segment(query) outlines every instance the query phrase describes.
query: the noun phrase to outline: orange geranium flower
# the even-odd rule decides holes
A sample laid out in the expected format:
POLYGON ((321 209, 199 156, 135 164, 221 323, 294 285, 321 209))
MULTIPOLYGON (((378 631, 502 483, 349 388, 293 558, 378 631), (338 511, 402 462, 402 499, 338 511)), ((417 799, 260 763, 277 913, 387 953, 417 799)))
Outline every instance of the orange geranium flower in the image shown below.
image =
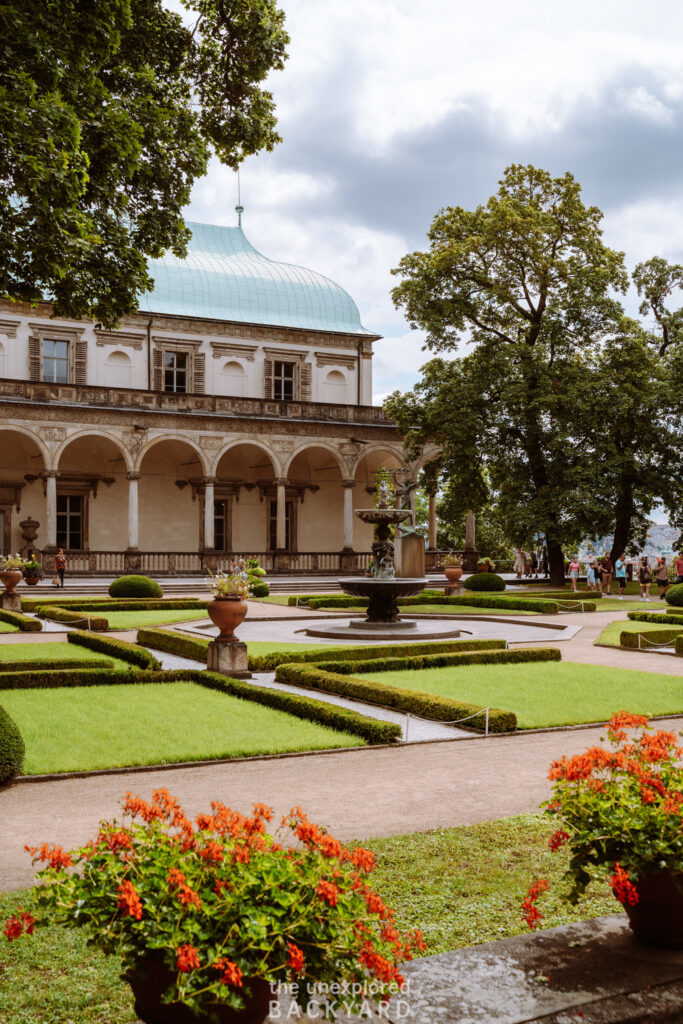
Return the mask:
POLYGON ((294 973, 299 974, 303 973, 304 969, 304 955, 302 951, 298 946, 291 942, 288 942, 287 947, 287 965, 294 973))
POLYGON ((226 958, 219 958, 212 966, 221 972, 221 976, 220 980, 222 984, 229 985, 235 987, 242 987, 243 983, 242 978, 242 972, 238 965, 226 958))
POLYGON ((339 890, 337 886, 322 879, 318 884, 316 889, 316 893, 331 906, 334 907, 337 905, 339 897, 339 890))
POLYGON ((200 967, 200 963, 198 950, 188 943, 177 948, 177 967, 180 972, 186 973, 192 970, 200 967))
POLYGON ((126 880, 118 886, 117 890, 119 894, 118 907, 126 912, 128 915, 140 920, 143 915, 143 907, 137 891, 134 886, 130 881, 126 880))

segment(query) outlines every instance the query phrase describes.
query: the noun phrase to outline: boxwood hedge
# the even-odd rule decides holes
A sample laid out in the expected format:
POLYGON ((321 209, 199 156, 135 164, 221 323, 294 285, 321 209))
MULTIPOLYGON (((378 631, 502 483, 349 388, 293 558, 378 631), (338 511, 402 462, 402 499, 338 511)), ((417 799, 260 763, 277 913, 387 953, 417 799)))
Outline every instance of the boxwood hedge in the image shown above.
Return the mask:
POLYGON ((146 576, 133 574, 119 577, 112 582, 109 587, 109 596, 114 597, 162 598, 163 590, 157 582, 146 576))
POLYGON ((82 598, 48 598, 44 597, 38 598, 22 598, 22 608, 26 611, 34 611, 38 607, 47 604, 51 606, 82 610, 91 608, 98 611, 105 609, 113 611, 168 609, 173 610, 195 609, 202 610, 207 608, 208 599, 188 598, 162 598, 158 599, 150 598, 82 598))
POLYGON ((67 641, 111 656, 138 666, 146 670, 161 670, 161 664, 150 652, 143 647, 117 638, 99 636, 91 632, 73 630, 68 633, 67 641))
MULTIPOLYGON (((447 596, 440 592, 425 592, 419 596, 403 598, 399 602, 399 608, 424 605, 443 605, 452 607, 465 606, 469 607, 494 608, 504 610, 526 610, 549 614, 556 614, 559 608, 557 601, 529 598, 504 597, 495 595, 447 596)), ((368 600, 344 595, 326 595, 309 598, 308 605, 311 609, 340 608, 354 607, 359 608, 367 607, 368 600)), ((291 597, 289 603, 294 603, 291 597)))
POLYGON ((131 665, 131 673, 103 668, 69 670, 65 669, 57 670, 45 669, 22 672, 6 671, 0 672, 0 690, 13 689, 33 689, 104 685, 126 683, 135 681, 133 677, 134 670, 131 665))
POLYGON ((677 636, 683 636, 683 622, 679 629, 667 629, 638 632, 632 632, 622 631, 620 635, 620 645, 622 648, 635 649, 639 649, 647 650, 650 645, 655 644, 663 644, 672 645, 677 636), (639 638, 643 638, 642 642, 639 646, 639 638))
POLYGON ((377 672, 414 670, 428 668, 482 664, 518 663, 561 660, 561 650, 554 648, 530 648, 510 650, 483 650, 459 651, 396 657, 382 657, 365 660, 348 661, 342 657, 324 663, 326 671, 342 674, 365 671, 372 673, 377 672))
MULTIPOLYGON (((473 716, 467 725, 479 731, 485 730, 486 715, 481 706, 450 698, 390 686, 351 676, 326 671, 317 666, 300 663, 281 665, 277 670, 276 679, 295 685, 323 691, 385 707, 392 708, 424 718, 452 723, 473 716)), ((513 712, 491 707, 489 711, 489 732, 510 732, 516 730, 516 716, 513 712)))
POLYGON ((665 600, 667 604, 683 608, 683 584, 675 584, 670 586, 666 593, 665 600))
POLYGON ((23 739, 17 725, 4 708, 0 705, 0 785, 4 784, 20 772, 23 764, 25 750, 23 739))
POLYGON ((627 613, 627 617, 633 621, 643 621, 679 625, 683 625, 683 615, 673 613, 661 613, 641 611, 632 611, 627 613))
POLYGON ((168 630, 161 630, 149 628, 140 628, 137 632, 137 644, 149 648, 196 660, 206 664, 209 638, 199 637, 193 637, 168 630))
POLYGON ((463 585, 466 590, 479 591, 504 591, 506 588, 506 583, 502 577, 493 572, 479 572, 473 574, 463 581, 463 585))
POLYGON ((676 655, 683 655, 683 635, 678 635, 675 640, 674 644, 674 648, 676 655))
POLYGON ((64 670, 76 670, 98 668, 105 668, 109 670, 114 670, 113 663, 105 660, 97 661, 90 659, 54 659, 49 661, 34 659, 35 660, 5 661, 0 662, 0 672, 26 672, 64 670))
POLYGON ((21 631, 32 632, 42 631, 42 624, 37 620, 16 612, 0 609, 0 620, 16 627, 21 631))
POLYGON ((107 631, 109 628, 109 623, 106 618, 90 614, 88 611, 69 610, 56 606, 47 605, 40 605, 36 610, 36 614, 41 617, 54 621, 88 626, 89 630, 102 631, 107 631))

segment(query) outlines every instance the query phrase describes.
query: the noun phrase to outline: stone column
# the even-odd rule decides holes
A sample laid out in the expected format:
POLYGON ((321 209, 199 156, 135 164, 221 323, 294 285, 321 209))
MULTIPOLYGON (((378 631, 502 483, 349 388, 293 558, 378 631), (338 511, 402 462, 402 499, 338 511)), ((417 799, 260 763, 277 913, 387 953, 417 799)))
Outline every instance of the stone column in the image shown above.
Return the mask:
POLYGON ((128 551, 136 551, 139 547, 139 514, 138 491, 138 481, 141 477, 141 472, 130 472, 125 475, 129 483, 128 500, 128 551))
POLYGON ((355 485, 355 480, 346 479, 342 480, 343 496, 343 530, 344 534, 343 549, 344 552, 353 552, 353 489, 355 485))
POLYGON ((467 550, 476 550, 475 533, 475 516, 472 511, 468 511, 466 518, 465 535, 465 546, 467 550))
POLYGON ((57 537, 57 503, 56 482, 58 474, 58 470, 48 470, 46 473, 46 536, 47 538, 46 549, 52 551, 57 550, 56 535, 57 537))
POLYGON ((205 487, 204 494, 204 549, 213 549, 215 545, 214 526, 214 486, 216 482, 216 477, 205 477, 203 482, 205 487))
POLYGON ((437 531, 436 508, 436 494, 429 494, 428 523, 428 550, 433 551, 437 549, 437 531))
POLYGON ((287 479, 283 477, 279 477, 274 480, 277 490, 276 521, 276 549, 279 551, 284 551, 286 546, 286 492, 287 479))

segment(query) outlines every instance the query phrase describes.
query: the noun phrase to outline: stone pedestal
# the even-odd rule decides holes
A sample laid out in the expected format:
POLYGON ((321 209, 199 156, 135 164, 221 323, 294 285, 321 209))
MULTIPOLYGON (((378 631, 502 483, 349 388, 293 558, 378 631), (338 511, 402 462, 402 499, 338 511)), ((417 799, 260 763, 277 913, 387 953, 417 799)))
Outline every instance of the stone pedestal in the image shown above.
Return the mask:
POLYGON ((6 611, 21 613, 21 598, 19 594, 15 593, 9 593, 5 590, 0 596, 0 608, 6 611))
POLYGON ((418 535, 406 535, 401 538, 399 568, 396 574, 401 578, 407 578, 411 579, 424 578, 425 574, 425 548, 424 539, 418 535))
POLYGON ((241 641, 233 642, 223 642, 215 640, 208 644, 207 661, 207 669, 233 678, 242 679, 252 678, 252 674, 248 669, 247 644, 241 641))
POLYGON ((447 596, 453 596, 455 597, 464 596, 465 592, 464 586, 458 581, 458 582, 451 584, 447 584, 444 589, 444 594, 447 596))

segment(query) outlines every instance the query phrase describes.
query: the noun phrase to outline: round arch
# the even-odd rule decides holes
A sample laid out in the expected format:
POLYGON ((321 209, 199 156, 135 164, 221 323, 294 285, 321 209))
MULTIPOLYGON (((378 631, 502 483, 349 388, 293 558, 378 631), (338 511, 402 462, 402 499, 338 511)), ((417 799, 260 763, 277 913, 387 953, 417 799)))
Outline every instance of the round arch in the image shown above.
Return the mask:
POLYGON ((146 444, 140 452, 135 462, 134 471, 141 471, 143 463, 148 454, 150 453, 161 444, 172 442, 180 443, 188 447, 198 456, 198 460, 201 468, 201 475, 209 475, 209 468, 206 455, 198 445, 192 440, 181 434, 165 434, 165 435, 153 438, 146 444))
POLYGON ((336 449, 331 445, 326 442, 307 442, 303 444, 291 454, 284 468, 284 476, 289 476, 292 467, 297 458, 307 452, 317 450, 323 450, 333 458, 343 479, 348 471, 348 466, 346 462, 336 449))
POLYGON ((54 457, 54 468, 58 468, 59 464, 68 448, 75 442, 89 437, 100 440, 106 440, 112 443, 118 450, 123 459, 126 471, 131 471, 133 467, 130 454, 122 443, 120 439, 114 435, 106 431, 101 431, 95 432, 91 429, 87 429, 68 436, 59 446, 54 457))
POLYGON ((438 459, 441 454, 441 449, 436 446, 430 446, 416 459, 410 463, 411 475, 416 478, 419 473, 430 463, 438 459))
POLYGON ((241 446, 247 446, 259 449, 271 462, 274 477, 284 476, 281 462, 277 455, 264 443, 258 439, 246 438, 236 438, 227 443, 217 454, 213 462, 211 469, 211 473, 216 476, 218 475, 219 467, 222 460, 231 450, 241 446))
POLYGON ((387 469, 400 468, 403 464, 403 453, 401 449, 386 445, 373 445, 365 446, 356 459, 353 466, 353 476, 356 476, 363 462, 376 463, 375 470, 380 464, 387 463, 387 469))
POLYGON ((47 542, 47 519, 42 476, 45 469, 50 468, 49 454, 45 445, 32 431, 2 423, 0 427, 0 477, 3 482, 3 492, 0 496, 0 553, 7 554, 35 547, 41 549, 47 542), (21 525, 21 520, 33 522, 27 540, 21 525))
POLYGON ((51 457, 48 447, 39 435, 27 427, 11 424, 3 424, 0 428, 0 435, 4 433, 16 433, 29 440, 35 445, 43 459, 45 469, 53 469, 51 457))

